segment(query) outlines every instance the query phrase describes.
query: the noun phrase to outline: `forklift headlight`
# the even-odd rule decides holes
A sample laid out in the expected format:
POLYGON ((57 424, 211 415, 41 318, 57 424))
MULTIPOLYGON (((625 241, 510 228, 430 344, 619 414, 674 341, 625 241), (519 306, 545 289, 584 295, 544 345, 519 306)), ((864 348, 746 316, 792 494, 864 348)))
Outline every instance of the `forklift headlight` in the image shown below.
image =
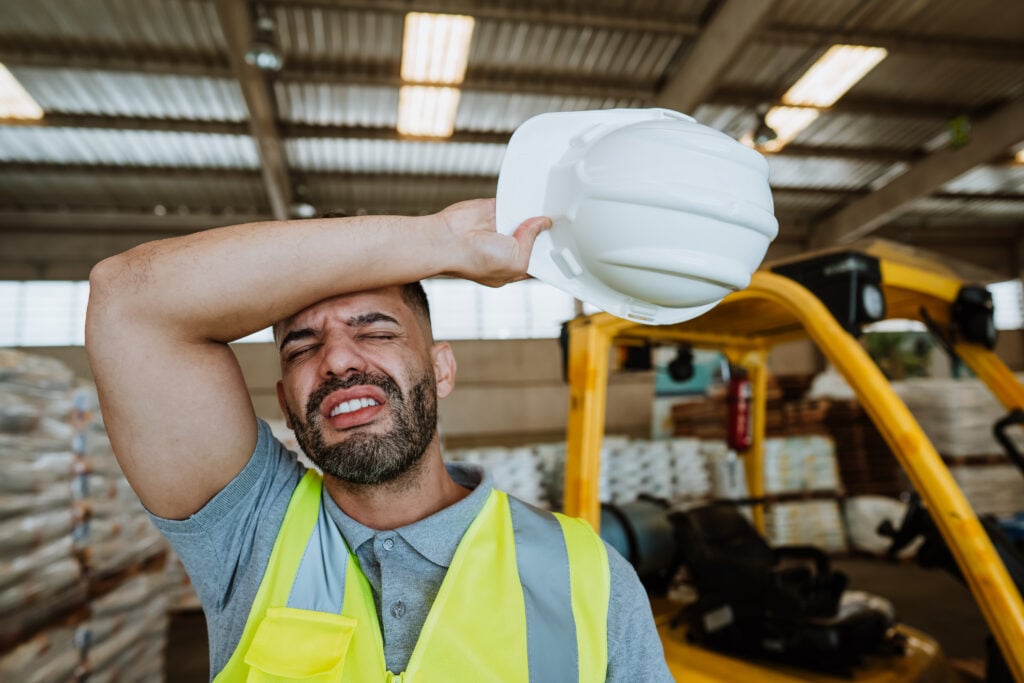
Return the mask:
POLYGON ((994 349, 997 337, 997 332, 994 321, 994 307, 991 294, 986 288, 975 285, 966 285, 961 288, 951 308, 951 316, 953 325, 960 339, 982 345, 990 350, 994 349))

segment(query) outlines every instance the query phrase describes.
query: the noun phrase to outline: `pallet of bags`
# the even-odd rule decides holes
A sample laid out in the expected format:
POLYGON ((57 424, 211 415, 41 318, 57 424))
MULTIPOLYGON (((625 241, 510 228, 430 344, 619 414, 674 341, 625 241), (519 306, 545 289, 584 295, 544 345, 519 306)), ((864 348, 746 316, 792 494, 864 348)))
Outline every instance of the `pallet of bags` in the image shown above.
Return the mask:
POLYGON ((74 639, 74 628, 70 626, 58 626, 38 633, 5 654, 0 654, 0 681, 9 681, 13 683, 63 683, 79 680, 81 674, 79 652, 74 639))
POLYGON ((457 462, 465 462, 479 465, 492 474, 495 487, 531 504, 545 508, 550 508, 550 503, 545 494, 540 459, 536 450, 528 446, 510 448, 494 446, 478 448, 453 449, 446 452, 446 459, 457 462))
POLYGON ((166 543, 151 521, 140 501, 120 472, 101 418, 94 387, 81 387, 73 395, 75 434, 73 444, 76 460, 76 473, 71 487, 80 521, 74 532, 76 549, 90 578, 94 580, 111 576, 147 561, 166 552, 166 543))
POLYGON ((977 514, 990 514, 999 517, 1011 517, 1024 510, 1024 473, 1002 455, 946 458, 946 462, 954 479, 977 514))
POLYGON ((959 457, 1003 452, 993 434, 993 424, 1007 413, 987 385, 978 379, 958 379, 918 378, 904 381, 901 393, 903 399, 938 452, 944 456, 959 457))
POLYGON ((109 592, 90 601, 89 618, 76 629, 75 638, 86 679, 91 683, 118 683, 160 681, 163 677, 168 625, 168 575, 162 571, 152 571, 139 574, 121 583, 109 592))
POLYGON ((0 471, 4 472, 0 480, 0 644, 10 644, 22 635, 83 604, 86 596, 86 584, 74 553, 71 534, 77 520, 72 504, 71 485, 74 474, 74 455, 71 448, 73 429, 69 423, 71 372, 60 363, 11 350, 0 350, 0 471))
POLYGON ((840 488, 834 443, 830 437, 818 435, 771 437, 764 441, 764 489, 766 494, 775 494, 795 492, 828 491, 835 491, 840 488))
POLYGON ((675 502, 706 498, 711 495, 712 483, 707 461, 701 452, 701 443, 699 439, 687 437, 673 437, 668 443, 670 452, 672 475, 672 492, 671 499, 675 502))
POLYGON ((808 500, 780 503, 776 503, 766 506, 765 519, 765 527, 767 539, 772 546, 795 545, 811 545, 830 553, 846 552, 847 548, 846 534, 837 500, 808 500))

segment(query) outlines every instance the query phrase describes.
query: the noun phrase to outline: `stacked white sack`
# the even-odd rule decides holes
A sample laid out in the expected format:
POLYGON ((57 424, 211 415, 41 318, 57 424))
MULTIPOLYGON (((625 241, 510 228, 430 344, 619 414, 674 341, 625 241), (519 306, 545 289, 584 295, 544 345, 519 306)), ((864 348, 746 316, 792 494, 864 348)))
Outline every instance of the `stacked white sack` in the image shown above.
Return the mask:
POLYGON ((90 602, 90 618, 76 629, 75 640, 79 647, 83 669, 90 683, 142 683, 162 680, 164 672, 164 654, 167 642, 169 600, 168 595, 168 576, 163 572, 149 572, 132 578, 102 597, 90 602))
POLYGON ((74 475, 75 457, 71 449, 73 430, 67 422, 71 407, 69 391, 74 380, 72 371, 58 361, 0 348, 0 471, 4 472, 0 480, 0 641, 10 642, 23 632, 46 622, 53 616, 85 601, 87 590, 80 565, 74 554, 71 535, 77 519, 72 506, 71 483, 74 475))
POLYGON ((72 488, 76 506, 80 510, 82 521, 75 529, 75 541, 91 578, 102 578, 141 564, 167 550, 166 542, 154 526, 139 499, 121 473, 113 453, 99 410, 95 387, 83 387, 74 391, 75 423, 78 429, 73 442, 78 461, 72 488))
POLYGON ((528 447, 483 447, 472 449, 453 449, 446 452, 446 459, 456 462, 465 462, 479 465, 492 474, 495 487, 536 506, 549 508, 550 504, 545 494, 542 477, 540 457, 536 449, 528 447))
POLYGON ((766 494, 814 491, 835 491, 840 487, 833 440, 828 437, 813 435, 809 436, 777 437, 767 438, 764 443, 764 489, 766 494))
POLYGON ((945 456, 968 456, 986 454, 1002 454, 1003 450, 995 439, 992 430, 994 423, 1007 412, 984 383, 977 379, 943 379, 930 378, 906 380, 903 384, 902 397, 939 453, 945 456))
POLYGON ((683 500, 706 497, 711 494, 712 486, 707 460, 701 453, 701 443, 699 439, 684 437, 679 437, 669 440, 672 464, 673 484, 672 500, 683 500))
POLYGON ((80 670, 79 652, 74 640, 74 629, 70 627, 56 627, 37 634, 4 655, 0 655, 0 681, 7 681, 19 683, 63 683, 80 680, 80 670))
POLYGON ((774 546, 787 545, 812 545, 829 552, 841 552, 847 549, 844 529, 838 503, 834 500, 813 500, 785 503, 780 503, 768 506, 765 514, 766 534, 769 543, 774 546))

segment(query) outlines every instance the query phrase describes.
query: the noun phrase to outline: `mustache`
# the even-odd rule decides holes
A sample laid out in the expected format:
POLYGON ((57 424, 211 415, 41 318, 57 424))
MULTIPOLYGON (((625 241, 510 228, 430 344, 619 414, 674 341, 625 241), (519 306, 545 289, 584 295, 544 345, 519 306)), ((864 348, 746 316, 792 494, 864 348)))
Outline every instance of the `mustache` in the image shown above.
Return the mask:
POLYGON ((307 423, 319 416, 321 404, 328 396, 336 391, 347 389, 357 386, 371 385, 382 389, 391 401, 400 402, 403 398, 401 389, 392 378, 382 373, 353 372, 342 376, 329 379, 322 383, 315 391, 310 394, 307 404, 307 423))

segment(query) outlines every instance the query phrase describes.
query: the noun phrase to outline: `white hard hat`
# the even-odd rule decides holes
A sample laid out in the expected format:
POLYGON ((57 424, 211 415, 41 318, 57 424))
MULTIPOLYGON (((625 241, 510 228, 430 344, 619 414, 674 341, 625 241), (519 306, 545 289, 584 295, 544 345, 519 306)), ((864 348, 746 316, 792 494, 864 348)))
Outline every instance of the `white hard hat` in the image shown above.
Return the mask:
POLYGON ((694 318, 712 308, 728 293, 746 287, 778 231, 768 180, 768 164, 761 155, 720 132, 679 113, 663 109, 618 109, 540 114, 518 127, 509 142, 498 180, 496 216, 498 230, 510 235, 523 220, 538 215, 550 216, 555 224, 536 239, 528 273, 616 316, 649 324, 670 324, 694 318))

